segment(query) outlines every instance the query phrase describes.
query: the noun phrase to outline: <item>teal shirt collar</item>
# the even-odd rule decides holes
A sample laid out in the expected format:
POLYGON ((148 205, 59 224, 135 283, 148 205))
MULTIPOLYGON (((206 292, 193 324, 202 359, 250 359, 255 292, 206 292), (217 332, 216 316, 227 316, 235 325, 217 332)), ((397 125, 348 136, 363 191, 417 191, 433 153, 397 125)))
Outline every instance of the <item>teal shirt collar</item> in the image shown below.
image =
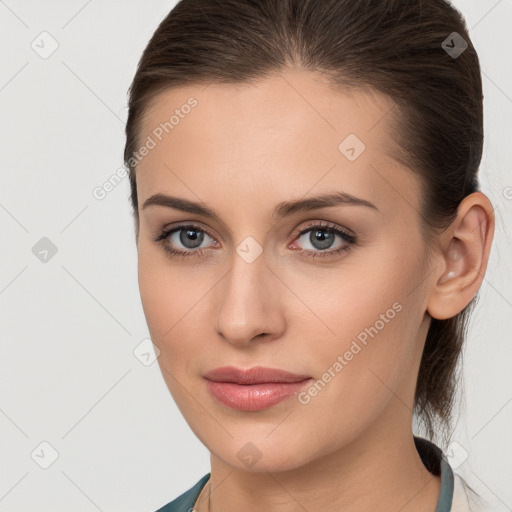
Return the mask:
POLYGON ((437 476, 441 476, 441 488, 436 508, 434 512, 450 512, 452 505, 454 490, 454 475, 452 469, 441 450, 429 440, 414 436, 416 448, 425 467, 433 474, 437 476))

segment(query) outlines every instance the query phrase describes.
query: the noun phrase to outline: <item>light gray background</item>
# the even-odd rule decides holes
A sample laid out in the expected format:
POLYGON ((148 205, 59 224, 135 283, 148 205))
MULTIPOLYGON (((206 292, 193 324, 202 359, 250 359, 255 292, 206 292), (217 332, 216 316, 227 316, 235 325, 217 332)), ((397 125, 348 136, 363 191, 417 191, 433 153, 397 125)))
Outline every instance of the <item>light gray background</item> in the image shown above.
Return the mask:
MULTIPOLYGON (((209 470, 209 453, 190 431, 169 394, 156 362, 146 367, 132 352, 148 337, 137 285, 136 255, 126 178, 101 201, 92 193, 121 168, 126 114, 126 93, 142 51, 160 21, 176 3, 172 1, 57 0, 53 1, 0 0, 0 141, 0 245, 0 512, 48 511, 152 512, 187 489, 209 470), (46 236, 59 251, 43 263, 33 252, 34 246, 46 236), (56 42, 59 48, 48 58, 40 57, 56 42), (51 463, 54 449, 59 457, 46 469, 40 467, 51 463)), ((466 407, 462 408, 450 456, 458 469, 478 491, 497 505, 496 510, 512 510, 511 463, 512 378, 510 369, 512 316, 511 247, 508 229, 512 216, 512 162, 511 155, 512 73, 510 64, 512 0, 455 0, 465 16, 482 63, 485 99, 485 150, 481 170, 482 186, 496 208, 497 224, 494 248, 467 344, 465 370, 466 407)))

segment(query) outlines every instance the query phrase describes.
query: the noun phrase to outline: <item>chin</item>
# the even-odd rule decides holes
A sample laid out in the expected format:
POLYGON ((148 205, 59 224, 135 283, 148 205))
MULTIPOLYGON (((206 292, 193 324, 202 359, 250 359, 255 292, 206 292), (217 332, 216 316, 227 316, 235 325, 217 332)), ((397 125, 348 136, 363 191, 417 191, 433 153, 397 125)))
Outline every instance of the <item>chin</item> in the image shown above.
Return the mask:
POLYGON ((261 437, 255 436, 243 436, 243 438, 234 438, 225 444, 211 443, 204 443, 211 453, 225 463, 239 470, 255 473, 266 472, 283 472, 297 469, 308 463, 308 456, 302 445, 289 438, 286 444, 277 437, 273 439, 262 433, 261 437))

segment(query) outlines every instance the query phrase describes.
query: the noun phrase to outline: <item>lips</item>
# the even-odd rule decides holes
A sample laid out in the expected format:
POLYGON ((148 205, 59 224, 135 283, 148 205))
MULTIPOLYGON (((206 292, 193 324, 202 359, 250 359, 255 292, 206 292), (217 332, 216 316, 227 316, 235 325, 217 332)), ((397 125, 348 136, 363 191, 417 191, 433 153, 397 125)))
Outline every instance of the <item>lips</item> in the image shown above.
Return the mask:
POLYGON ((271 383, 294 383, 303 381, 312 377, 305 375, 300 375, 278 369, 259 367, 255 367, 245 370, 232 367, 222 367, 213 370, 205 374, 203 378, 215 382, 229 382, 243 385, 247 385, 271 383))
POLYGON ((208 391, 219 402, 231 408, 246 411, 257 411, 268 408, 287 399, 296 394, 311 381, 312 377, 305 375, 300 375, 277 369, 257 367, 246 370, 230 367, 221 367, 204 374, 208 391))

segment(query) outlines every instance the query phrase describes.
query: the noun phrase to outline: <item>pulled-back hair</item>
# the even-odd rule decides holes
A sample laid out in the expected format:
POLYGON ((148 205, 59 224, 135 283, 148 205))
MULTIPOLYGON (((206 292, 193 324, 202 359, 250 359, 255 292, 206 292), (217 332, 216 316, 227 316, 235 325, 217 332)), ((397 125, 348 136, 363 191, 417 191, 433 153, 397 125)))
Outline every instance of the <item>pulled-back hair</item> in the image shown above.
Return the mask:
MULTIPOLYGON (((398 150, 395 158, 420 176, 422 186, 422 230, 430 252, 435 245, 439 232, 447 228, 456 216, 459 204, 465 197, 479 189, 477 174, 483 150, 483 101, 480 65, 463 17, 454 7, 443 0, 181 0, 160 24, 143 53, 129 91, 129 111, 126 129, 125 164, 129 172, 133 212, 138 236, 139 225, 135 154, 139 147, 141 121, 152 99, 161 92, 182 85, 216 83, 233 84, 248 83, 277 73, 288 67, 323 73, 340 91, 352 89, 374 89, 389 96, 396 106, 388 116, 398 150), (468 46, 460 55, 454 53, 463 39, 468 46)), ((475 304, 476 297, 455 317, 445 320, 431 319, 419 371, 415 394, 414 412, 432 440, 441 429, 446 434, 450 428, 461 354, 470 312, 475 304)))

